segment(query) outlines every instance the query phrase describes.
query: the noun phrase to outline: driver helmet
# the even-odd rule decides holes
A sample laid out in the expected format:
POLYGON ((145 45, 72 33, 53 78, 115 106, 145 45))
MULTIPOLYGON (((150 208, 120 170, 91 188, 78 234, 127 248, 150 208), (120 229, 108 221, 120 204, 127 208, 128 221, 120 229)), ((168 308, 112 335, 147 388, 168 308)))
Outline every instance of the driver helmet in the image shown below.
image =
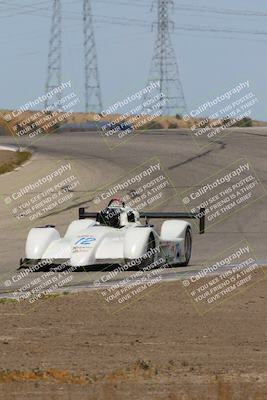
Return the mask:
POLYGON ((120 226, 120 216, 121 212, 120 208, 110 208, 108 207, 98 213, 97 218, 97 223, 98 221, 101 225, 105 225, 110 227, 119 228, 120 226))

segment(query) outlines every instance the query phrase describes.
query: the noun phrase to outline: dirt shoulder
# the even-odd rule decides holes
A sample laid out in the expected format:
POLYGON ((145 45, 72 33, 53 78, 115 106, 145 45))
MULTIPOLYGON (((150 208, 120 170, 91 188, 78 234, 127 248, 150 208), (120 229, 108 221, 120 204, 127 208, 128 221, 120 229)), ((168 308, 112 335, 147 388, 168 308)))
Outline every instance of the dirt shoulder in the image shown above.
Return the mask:
POLYGON ((1 174, 12 171, 20 165, 27 161, 31 156, 30 152, 25 151, 17 152, 19 151, 0 150, 0 174, 1 174))
POLYGON ((0 392, 3 399, 86 399, 133 400, 137 399, 174 400, 214 399, 218 400, 243 399, 264 400, 267 396, 267 369, 266 309, 267 303, 266 280, 236 296, 202 316, 197 314, 180 281, 161 285, 129 307, 112 315, 97 291, 54 297, 32 306, 7 303, 0 303, 0 392))

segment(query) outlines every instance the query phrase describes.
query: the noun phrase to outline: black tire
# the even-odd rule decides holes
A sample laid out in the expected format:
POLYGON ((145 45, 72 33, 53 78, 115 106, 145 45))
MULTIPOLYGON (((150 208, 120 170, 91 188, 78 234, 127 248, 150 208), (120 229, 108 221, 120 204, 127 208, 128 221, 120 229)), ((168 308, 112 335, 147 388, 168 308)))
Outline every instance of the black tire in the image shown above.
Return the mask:
MULTIPOLYGON (((139 265, 139 269, 142 270, 152 264, 154 264, 153 263, 155 259, 155 253, 152 253, 149 257, 142 259, 141 263, 139 265)), ((155 238, 152 232, 151 232, 149 236, 147 244, 146 253, 150 250, 155 249, 156 245, 155 238)))
POLYGON ((192 237, 191 228, 189 227, 187 227, 185 234, 184 248, 185 258, 185 262, 184 262, 178 265, 182 266, 186 266, 189 264, 192 252, 192 237))

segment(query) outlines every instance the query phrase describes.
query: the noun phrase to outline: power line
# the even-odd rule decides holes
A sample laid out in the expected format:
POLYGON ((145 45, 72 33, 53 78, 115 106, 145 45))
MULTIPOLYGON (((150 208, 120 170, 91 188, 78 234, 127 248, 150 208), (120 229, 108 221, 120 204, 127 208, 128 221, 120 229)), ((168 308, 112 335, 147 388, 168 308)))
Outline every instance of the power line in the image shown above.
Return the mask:
POLYGON ((181 11, 181 10, 186 11, 197 11, 201 13, 211 13, 235 16, 257 17, 265 17, 267 16, 267 12, 258 11, 252 10, 238 10, 219 8, 212 7, 198 6, 185 4, 175 5, 175 9, 181 11))
POLYGON ((203 32, 228 33, 245 34, 258 35, 262 35, 266 36, 267 35, 267 31, 262 31, 242 30, 237 30, 229 28, 220 28, 208 26, 202 26, 184 25, 180 25, 176 27, 175 26, 175 30, 181 30, 196 31, 203 32))

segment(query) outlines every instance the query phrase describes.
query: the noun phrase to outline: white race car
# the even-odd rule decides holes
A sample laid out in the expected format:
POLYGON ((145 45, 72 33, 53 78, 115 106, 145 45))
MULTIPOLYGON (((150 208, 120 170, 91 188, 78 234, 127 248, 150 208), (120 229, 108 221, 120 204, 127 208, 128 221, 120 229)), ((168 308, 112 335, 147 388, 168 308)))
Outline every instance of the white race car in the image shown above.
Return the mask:
POLYGON ((79 219, 70 223, 64 236, 60 237, 59 232, 51 225, 30 229, 26 243, 26 258, 20 260, 20 268, 24 268, 48 264, 52 266, 65 265, 73 267, 86 267, 96 265, 124 264, 138 259, 139 268, 144 268, 160 259, 171 266, 176 265, 188 265, 191 256, 192 242, 192 226, 185 219, 191 219, 195 218, 199 220, 200 233, 204 233, 205 225, 205 209, 200 209, 199 213, 153 212, 139 212, 127 206, 118 199, 112 199, 106 208, 99 212, 86 212, 84 208, 79 208, 79 219), (157 233, 153 226, 148 223, 150 218, 166 219, 161 226, 160 233, 157 233), (144 218, 144 225, 139 221, 144 218))

